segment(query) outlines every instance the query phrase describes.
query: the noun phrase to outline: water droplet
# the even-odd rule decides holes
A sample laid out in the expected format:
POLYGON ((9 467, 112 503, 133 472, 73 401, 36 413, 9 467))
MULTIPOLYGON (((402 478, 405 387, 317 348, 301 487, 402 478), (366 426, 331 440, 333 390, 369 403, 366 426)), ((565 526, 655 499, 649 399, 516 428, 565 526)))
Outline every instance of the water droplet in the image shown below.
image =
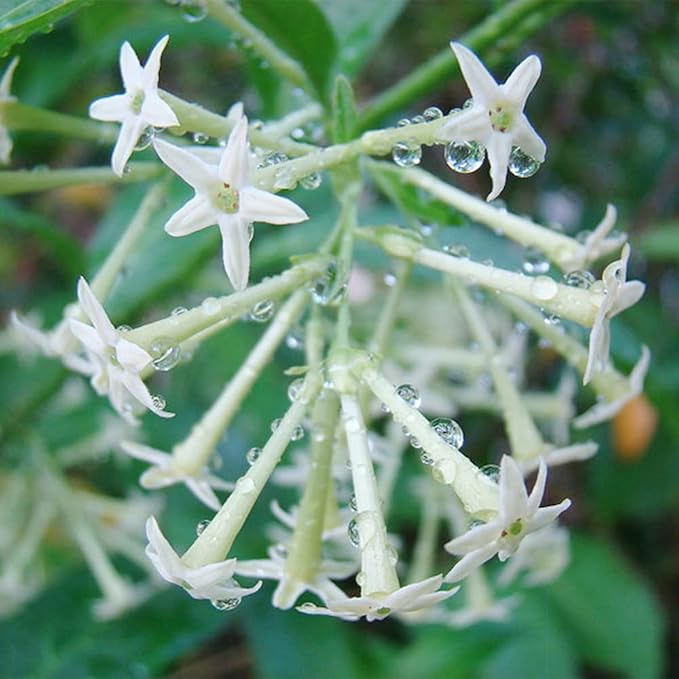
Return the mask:
POLYGON ((286 559, 288 555, 288 550, 286 546, 281 543, 277 543, 271 547, 271 551, 275 559, 282 561, 286 559))
POLYGON ((355 577, 355 581, 357 585, 362 586, 364 585, 366 578, 365 574, 363 571, 359 571, 356 575, 355 577))
POLYGON ((440 417, 435 419, 430 423, 435 432, 447 443, 453 447, 458 449, 461 448, 464 442, 464 434, 462 429, 456 421, 450 418, 440 417))
POLYGON ((201 308, 204 313, 211 316, 217 314, 220 309, 220 305, 218 299, 214 297, 206 297, 201 304, 201 308))
POLYGON ((429 122, 437 119, 442 117, 443 113, 442 113, 441 109, 435 106, 431 106, 426 109, 423 113, 424 119, 429 122))
POLYGON ((396 389, 396 394, 409 405, 415 408, 419 407, 421 403, 421 399, 420 394, 416 387, 410 384, 401 384, 396 389))
POLYGON ((229 611, 233 610, 239 606, 241 602, 241 598, 231 598, 229 599, 220 599, 212 600, 211 603, 214 608, 220 611, 229 611))
POLYGON ((417 450, 422 448, 422 444, 420 442, 416 437, 412 436, 410 438, 410 444, 413 448, 417 450))
POLYGON ((522 264, 523 271, 528 274, 544 274, 548 272, 550 268, 550 263, 543 253, 535 248, 526 248, 524 255, 524 260, 522 264))
POLYGON ((300 424, 295 427, 292 431, 290 437, 290 441, 297 441, 303 438, 305 433, 304 427, 300 424))
POLYGON ((541 163, 525 153, 519 147, 513 147, 512 151, 510 155, 508 169, 514 175, 520 178, 526 178, 534 175, 538 170, 541 163))
POLYGON ((187 308, 182 306, 178 306, 173 309, 171 313, 172 318, 173 317, 178 317, 182 315, 187 312, 187 308))
POLYGON ((536 277, 531 283, 530 290, 534 297, 539 300, 550 300, 557 294, 558 290, 557 283, 552 278, 542 275, 536 277))
POLYGON ((247 451, 246 456, 246 460, 249 465, 253 465, 259 457, 261 455, 262 449, 258 447, 252 447, 247 451))
POLYGON ((209 525, 211 520, 207 519, 206 519, 199 521, 196 526, 196 536, 200 536, 203 532, 209 525))
POLYGON ((198 131, 193 133, 192 138, 194 143, 201 145, 206 144, 210 138, 208 134, 198 131))
POLYGON ((299 328, 294 328, 287 336, 285 342, 287 347, 293 350, 302 350, 304 347, 304 336, 303 331, 299 328))
POLYGON ((151 144, 153 140, 155 133, 155 129, 151 126, 147 126, 142 132, 137 141, 134 147, 134 151, 142 151, 148 148, 151 144))
POLYGON ((262 168, 277 165, 288 160, 288 156, 286 154, 279 152, 272 152, 264 156, 258 167, 262 168))
POLYGON ((548 313, 550 314, 545 314, 544 319, 545 323, 548 325, 558 325, 561 321, 560 317, 557 314, 553 313, 548 313))
POLYGON ((563 280, 566 285, 577 288, 588 289, 593 285, 596 279, 589 271, 575 270, 564 274, 563 280))
POLYGON ((344 295, 347 285, 347 281, 340 278, 338 269, 336 263, 331 262, 323 275, 315 281, 311 290, 312 299, 316 303, 322 306, 329 306, 340 302, 344 295))
POLYGON ((485 156, 485 148, 477 142, 473 141, 462 141, 460 142, 452 142, 446 145, 444 152, 444 158, 447 165, 453 170, 459 173, 472 173, 479 169, 483 163, 485 156))
POLYGON ((207 7, 203 0, 182 0, 180 5, 182 12, 182 16, 184 20, 190 23, 196 23, 206 18, 208 11, 207 7))
POLYGON ((275 308, 274 302, 269 299, 265 299, 258 302, 251 310, 250 315, 251 320, 261 323, 269 321, 273 315, 275 308))
POLYGON ((480 472, 492 480, 498 483, 500 476, 500 466, 492 464, 488 464, 480 468, 480 472))
POLYGON ((385 617, 387 616, 391 613, 391 609, 390 608, 385 606, 386 607, 381 607, 377 609, 376 609, 375 613, 379 616, 385 617))
POLYGON ((468 98, 464 103, 462 108, 464 109, 468 109, 472 107, 474 104, 473 98, 468 98))
POLYGON ((320 187, 322 182, 322 176, 319 172, 315 172, 302 178, 299 183, 301 187, 307 190, 314 190, 320 187))
POLYGON ((445 253, 452 256, 456 257, 465 258, 469 258, 470 254, 468 249, 465 245, 459 244, 455 244, 451 245, 447 245, 442 248, 445 253))
POLYGON ((293 129, 290 134, 291 137, 296 140, 300 140, 304 138, 305 134, 304 128, 298 127, 294 129, 293 129))
POLYGON ((150 354, 153 360, 153 366, 160 371, 169 371, 177 365, 181 357, 181 349, 179 345, 173 343, 172 339, 166 338, 157 338, 152 343, 149 349, 150 354))
POLYGON ((392 566, 396 565, 398 561, 398 553, 394 547, 390 544, 387 544, 386 549, 387 554, 390 562, 392 566))
POLYGON ((239 493, 244 495, 248 495, 256 491, 256 486, 254 481, 250 477, 246 476, 241 476, 236 482, 234 490, 234 493, 239 493))
POLYGON ((276 430, 279 426, 282 420, 282 418, 279 418, 275 419, 271 422, 270 429, 272 433, 276 431, 276 430))
POLYGON ((311 602, 303 602, 298 608, 299 611, 308 613, 316 611, 319 607, 311 602))
POLYGON ((289 384, 287 392, 288 397, 290 401, 295 401, 299 396, 304 385, 305 380, 302 378, 298 378, 289 384))
POLYGON ((384 275, 384 282, 388 287, 392 287, 396 284, 397 280, 397 278, 393 273, 389 272, 384 275))
POLYGON ((356 512, 357 510, 357 502, 355 494, 352 493, 349 499, 349 506, 351 510, 352 511, 356 512))
POLYGON ((454 481, 456 473, 456 467, 454 462, 447 458, 438 459, 433 466, 432 473, 433 479, 439 483, 446 484, 450 484, 454 481))
POLYGON ((360 537, 358 527, 358 523, 356 518, 352 518, 348 525, 347 531, 349 539, 352 545, 356 547, 360 547, 360 537))
POLYGON ((400 167, 411 167, 419 164, 422 157, 422 149, 416 142, 407 142, 403 141, 395 144, 392 150, 392 157, 394 162, 400 167))
POLYGON ((415 115, 411 120, 412 125, 413 124, 420 124, 426 122, 426 121, 423 115, 415 115))
POLYGON ((153 395, 152 397, 152 401, 155 408, 159 410, 163 410, 164 409, 166 405, 166 401, 165 400, 162 396, 158 395, 153 395))
POLYGON ((420 456, 420 459, 422 463, 429 466, 433 464, 434 463, 434 459, 430 454, 425 451, 423 451, 420 456))
POLYGON ((122 333, 126 333, 131 331, 132 327, 128 325, 121 325, 116 328, 117 332, 122 333))
POLYGON ((397 127, 404 127, 410 124, 411 121, 407 118, 401 118, 397 123, 397 127))

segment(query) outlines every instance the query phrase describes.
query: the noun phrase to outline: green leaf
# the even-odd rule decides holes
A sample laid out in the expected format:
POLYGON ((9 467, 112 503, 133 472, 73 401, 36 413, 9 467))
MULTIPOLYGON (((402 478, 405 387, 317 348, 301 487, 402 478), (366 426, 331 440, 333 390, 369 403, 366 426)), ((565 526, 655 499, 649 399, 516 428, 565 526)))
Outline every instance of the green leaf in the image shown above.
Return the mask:
POLYGON ((342 143, 350 141, 353 137, 357 118, 355 97, 350 81, 343 75, 339 75, 335 80, 332 102, 333 110, 333 136, 335 143, 342 143))
POLYGON ((385 34, 397 18, 407 3, 407 0, 382 0, 378 2, 367 2, 363 0, 345 0, 341 2, 334 0, 320 0, 320 4, 334 28, 339 41, 338 70, 348 75, 356 75, 367 62, 385 34))
POLYGON ((650 588, 613 547, 584 536, 574 536, 572 542, 572 561, 564 575, 544 592, 554 605, 563 623, 564 629, 585 659, 591 664, 617 672, 623 676, 647 679, 660 676, 662 668, 662 655, 663 623, 659 606, 650 588))
POLYGON ((323 13, 312 0, 242 0, 241 5, 243 15, 302 66, 321 98, 325 98, 328 91, 330 74, 334 66, 337 48, 335 36, 323 13))
POLYGON ((39 31, 48 32, 52 29, 54 22, 73 12, 93 0, 25 0, 17 2, 17 0, 0 0, 0 54, 4 54, 11 46, 17 43, 22 43, 33 34, 39 31))
POLYGON ((413 186, 402 181, 399 175, 399 168, 383 164, 370 163, 369 167, 372 175, 378 186, 386 196, 397 204, 401 211, 414 218, 430 224, 437 224, 441 226, 458 226, 467 222, 463 216, 448 205, 413 186))

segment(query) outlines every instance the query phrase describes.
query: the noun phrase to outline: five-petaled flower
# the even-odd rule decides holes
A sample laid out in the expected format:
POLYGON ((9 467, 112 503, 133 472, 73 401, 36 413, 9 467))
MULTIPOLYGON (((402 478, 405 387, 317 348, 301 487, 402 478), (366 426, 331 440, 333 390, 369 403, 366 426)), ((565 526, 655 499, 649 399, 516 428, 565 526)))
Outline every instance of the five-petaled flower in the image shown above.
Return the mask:
POLYGON ((173 413, 166 412, 153 399, 140 374, 151 364, 152 358, 143 348, 121 336, 120 332, 115 329, 102 306, 83 277, 78 280, 78 297, 81 309, 92 325, 73 319, 69 321, 72 334, 82 343, 91 365, 91 384, 99 395, 107 394, 115 410, 129 422, 135 423, 134 404, 130 397, 161 417, 172 417, 173 413))
POLYGON ((205 162, 189 151, 160 140, 154 140, 154 146, 162 161, 195 189, 195 196, 169 218, 165 226, 166 232, 173 236, 184 236, 216 224, 220 229, 223 245, 223 261, 225 270, 234 289, 241 290, 247 286, 249 276, 251 225, 255 221, 277 224, 297 223, 308 219, 306 212, 290 200, 256 188, 250 184, 249 177, 250 152, 247 137, 248 124, 246 116, 242 116, 233 129, 217 166, 205 162))
POLYGON ((620 259, 612 262, 603 270, 602 279, 605 293, 600 306, 590 334, 588 359, 583 378, 583 384, 587 384, 591 379, 594 373, 605 368, 609 360, 610 338, 610 319, 638 302, 645 290, 645 285, 639 281, 626 281, 627 267, 630 254, 630 247, 627 243, 623 246, 620 259))
POLYGON ((113 151, 111 163, 114 173, 123 176, 125 166, 140 138, 148 127, 164 128, 178 125, 178 119, 168 104, 161 99, 158 93, 158 81, 161 55, 169 39, 166 34, 153 48, 145 65, 141 66, 137 56, 130 44, 126 40, 122 45, 120 53, 120 67, 125 93, 96 100, 90 105, 89 113, 92 118, 104 121, 122 122, 119 135, 113 151))
POLYGON ((441 137, 456 142, 475 141, 483 145, 486 149, 490 166, 492 189, 486 200, 491 201, 500 194, 505 185, 510 156, 515 145, 537 162, 544 162, 547 146, 531 125, 523 112, 527 99, 541 73, 541 62, 537 56, 531 55, 518 65, 504 84, 499 85, 477 57, 470 50, 459 43, 452 42, 451 46, 456 56, 462 73, 472 96, 473 105, 453 116, 440 130, 441 137))
POLYGON ((296 609, 307 614, 334 616, 344 620, 354 621, 364 616, 369 623, 376 620, 382 620, 393 613, 407 613, 430 607, 452 596, 458 591, 458 587, 447 590, 439 590, 443 580, 442 575, 435 575, 424 580, 401 587, 388 594, 376 594, 357 597, 345 597, 327 600, 327 609, 308 603, 300 606, 296 609))
POLYGON ((466 533, 448 542, 444 547, 448 552, 463 556, 444 578, 448 582, 458 582, 480 565, 491 559, 496 553, 502 562, 516 551, 525 536, 549 524, 571 505, 570 499, 566 499, 557 505, 540 508, 544 492, 547 472, 547 465, 541 460, 535 484, 529 496, 526 490, 521 470, 515 461, 509 456, 505 455, 501 460, 499 486, 499 511, 497 517, 489 522, 472 528, 466 533))
POLYGON ((237 563, 235 558, 194 567, 187 566, 174 550, 161 531, 155 518, 151 515, 146 524, 146 532, 148 543, 145 552, 163 579, 184 588, 190 596, 196 599, 208 599, 213 601, 232 600, 254 593, 261 587, 261 581, 251 588, 241 588, 233 578, 237 563))

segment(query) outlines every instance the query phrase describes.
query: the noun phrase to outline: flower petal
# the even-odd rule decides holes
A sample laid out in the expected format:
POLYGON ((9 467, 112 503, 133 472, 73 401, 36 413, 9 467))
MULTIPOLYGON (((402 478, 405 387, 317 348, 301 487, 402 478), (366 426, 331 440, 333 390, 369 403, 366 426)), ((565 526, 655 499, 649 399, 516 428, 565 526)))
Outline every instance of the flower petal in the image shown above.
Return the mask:
POLYGON ((236 189, 240 189, 246 185, 248 177, 249 159, 249 148, 247 136, 248 130, 248 122, 246 117, 242 116, 238 121, 230 134, 219 163, 219 179, 236 189))
POLYGON ((123 120, 117 140, 112 154, 111 163, 113 171, 117 176, 122 177, 125 171, 125 167, 134 150, 135 147, 146 125, 145 121, 141 117, 129 114, 123 120))
POLYGON ((216 224, 221 213, 215 208, 209 198, 203 194, 197 194, 170 217, 165 226, 165 230, 169 235, 177 237, 185 236, 216 224))
POLYGON ((125 89, 128 92, 143 88, 143 70, 136 54, 128 41, 125 41, 121 47, 119 61, 121 75, 125 89))
POLYGON ((139 373, 148 366, 152 359, 150 355, 140 346, 121 337, 115 344, 117 358, 121 366, 128 371, 139 373))
POLYGON ((162 54, 169 40, 169 35, 165 35, 159 40, 153 48, 142 70, 141 79, 142 86, 146 92, 157 89, 158 83, 160 62, 162 54))
POLYGON ((170 418, 174 417, 174 413, 163 410, 156 405, 147 387, 139 375, 122 370, 121 380, 128 392, 148 409, 155 414, 163 418, 170 418))
POLYGON ((102 339, 96 329, 91 326, 71 318, 69 322, 73 335, 81 342, 85 349, 100 356, 104 355, 108 348, 108 346, 102 339))
POLYGON ((96 330, 103 341, 110 346, 114 346, 118 339, 118 334, 106 313, 102 305, 96 297, 85 279, 81 275, 77 285, 77 294, 80 306, 82 310, 88 318, 96 330))
POLYGON ((455 42, 451 42, 450 45, 457 59, 463 76, 473 98, 475 103, 488 107, 496 99, 500 93, 500 88, 495 80, 475 54, 470 50, 460 43, 455 42))
POLYGON ((215 168, 209 165, 190 152, 177 146, 156 138, 153 143, 154 148, 162 161, 197 191, 203 193, 208 193, 218 180, 215 168))
POLYGON ((247 287, 249 275, 250 261, 248 224, 235 215, 221 214, 218 221, 222 239, 222 246, 223 262, 226 273, 235 291, 240 291, 247 287))
POLYGON ((180 584, 183 578, 185 568, 180 559, 170 544, 162 533, 154 516, 150 516, 147 520, 145 529, 148 542, 146 549, 146 553, 162 577, 168 581, 175 584, 180 584))
POLYGON ((31 343, 35 345, 42 353, 49 356, 52 355, 52 347, 50 341, 50 335, 40 330, 21 320, 15 309, 10 312, 10 325, 20 334, 31 343))
POLYGON ((171 459, 171 455, 163 451, 132 441, 122 441, 120 445, 123 451, 132 457, 149 463, 155 465, 166 467, 171 459))
POLYGON ((465 554, 478 549, 497 539, 500 535, 502 531, 502 526, 498 520, 495 520, 490 522, 476 526, 465 533, 451 540, 444 545, 444 549, 450 553, 455 554, 465 554))
POLYGON ((501 89, 505 95, 516 107, 517 111, 523 111, 528 97, 537 82, 541 73, 541 60, 535 55, 530 55, 521 62, 514 70, 509 77, 501 87, 501 89))
POLYGON ((307 213, 292 201, 286 198, 252 187, 247 187, 240 191, 240 203, 239 216, 249 222, 261 222, 278 225, 283 224, 299 223, 308 219, 307 213))
POLYGON ((11 98, 11 85, 14 73, 19 63, 20 59, 17 55, 10 62, 5 70, 0 82, 0 99, 4 99, 6 100, 11 98))
POLYGON ((94 100, 90 105, 89 110, 89 116, 94 119, 111 122, 122 122, 125 118, 131 114, 131 110, 128 95, 124 94, 120 94, 94 100))
POLYGON ((487 109, 481 106, 474 106, 468 109, 465 109, 451 117, 445 125, 440 129, 439 134, 442 139, 447 139, 451 141, 477 141, 485 146, 490 134, 492 134, 492 128, 490 124, 487 109))
POLYGON ((483 547, 478 549, 467 554, 459 561, 455 565, 444 577, 444 582, 450 583, 459 581, 465 577, 479 566, 492 558, 498 552, 498 547, 495 543, 491 543, 483 547))
POLYGON ((544 162, 546 155, 546 145, 544 141, 538 134, 527 119, 525 115, 521 114, 515 122, 511 132, 513 144, 517 146, 529 156, 541 163, 544 162))
POLYGON ((504 525, 507 526, 520 518, 526 517, 528 509, 528 497, 523 478, 519 467, 512 457, 508 455, 503 455, 500 466, 499 496, 501 518, 504 525))
POLYGON ((539 508, 544 495, 547 473, 547 466, 543 458, 540 458, 538 465, 538 474, 534 485, 528 499, 527 512, 526 516, 531 516, 535 514, 539 508))
POLYGON ((543 507, 537 510, 533 517, 528 520, 526 526, 526 531, 530 532, 534 532, 553 522, 559 515, 571 506, 571 499, 565 499, 557 505, 552 505, 547 507, 543 507))
POLYGON ((188 476, 187 476, 182 479, 192 494, 204 504, 212 510, 217 511, 221 508, 222 503, 212 489, 207 481, 188 476))
POLYGON ((165 128, 179 125, 177 117, 170 106, 155 93, 149 93, 145 98, 141 111, 141 115, 148 124, 160 128, 165 128))
POLYGON ((492 181, 492 190, 485 200, 490 201, 498 197, 504 188, 506 182, 506 178, 509 160, 512 148, 512 137, 510 134, 497 132, 488 137, 486 145, 486 150, 490 166, 490 174, 492 181))

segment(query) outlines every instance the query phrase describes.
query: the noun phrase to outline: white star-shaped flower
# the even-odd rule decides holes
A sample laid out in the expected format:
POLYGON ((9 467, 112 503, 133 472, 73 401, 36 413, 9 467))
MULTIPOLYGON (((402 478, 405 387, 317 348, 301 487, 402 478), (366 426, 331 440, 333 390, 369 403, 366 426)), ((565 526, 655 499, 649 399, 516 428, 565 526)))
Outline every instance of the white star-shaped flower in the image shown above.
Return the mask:
POLYGON ((158 81, 161 55, 169 39, 167 34, 153 48, 145 65, 141 66, 137 56, 130 44, 126 40, 121 47, 119 62, 125 93, 96 100, 90 105, 89 116, 98 120, 120 122, 121 129, 113 151, 111 163, 114 173, 123 176, 125 166, 143 132, 149 127, 165 128, 178 125, 178 119, 168 104, 161 99, 158 93, 158 81))
POLYGON ((306 212, 290 200, 256 188, 251 185, 249 178, 250 155, 247 137, 247 118, 243 115, 235 126, 222 153, 218 167, 207 163, 187 150, 159 140, 154 140, 154 147, 162 161, 195 189, 195 196, 174 214, 165 225, 166 232, 173 236, 184 236, 217 224, 222 235, 224 268, 235 290, 242 290, 247 286, 250 266, 250 225, 255 221, 273 224, 284 224, 297 223, 308 219, 306 212))
POLYGON ((514 581, 521 571, 526 571, 525 584, 529 586, 536 586, 546 584, 557 579, 568 565, 570 558, 570 548, 569 533, 565 528, 552 524, 527 536, 522 542, 514 556, 503 569, 498 579, 499 584, 507 585, 514 581))
MULTIPOLYGON (((16 101, 16 97, 11 95, 11 86, 14 73, 19 61, 19 57, 14 57, 10 62, 0 80, 0 102, 7 102, 16 101)), ((10 163, 11 153, 13 146, 9 133, 0 120, 0 163, 6 165, 10 163)))
POLYGON ((183 587, 191 597, 197 599, 222 600, 237 599, 255 592, 261 587, 261 581, 251 588, 241 588, 233 578, 237 563, 235 558, 208 564, 194 568, 187 566, 177 554, 162 533, 155 518, 151 515, 146 524, 146 534, 149 542, 145 552, 159 573, 166 581, 183 587))
POLYGON ((585 428, 611 419, 619 412, 624 405, 643 392, 645 378, 649 367, 651 355, 647 346, 643 346, 641 357, 631 372, 628 381, 628 390, 612 401, 601 400, 584 413, 573 419, 574 426, 579 429, 585 428))
POLYGON ((504 455, 500 467, 499 492, 499 510, 497 518, 471 529, 466 533, 448 542, 444 547, 448 552, 463 556, 444 578, 446 582, 455 582, 461 580, 477 567, 491 559, 496 553, 502 562, 516 551, 525 536, 549 524, 571 505, 570 499, 566 499, 557 505, 540 508, 544 492, 547 472, 547 468, 544 461, 540 461, 536 482, 529 497, 520 468, 510 456, 504 455))
POLYGON ((539 162, 543 162, 546 154, 545 143, 530 124, 523 111, 528 97, 540 76, 541 62, 537 56, 531 55, 518 65, 504 84, 499 85, 477 57, 470 50, 459 43, 452 42, 451 47, 456 56, 463 76, 471 93, 473 105, 453 116, 441 129, 441 137, 456 142, 475 141, 485 146, 488 157, 492 182, 492 190, 486 200, 491 201, 500 194, 505 185, 510 156, 514 146, 518 147, 527 155, 539 162))
POLYGON ((199 475, 190 474, 176 467, 175 459, 171 454, 131 441, 123 441, 120 446, 130 456, 150 463, 152 466, 142 474, 139 480, 142 487, 148 489, 163 488, 178 483, 185 483, 192 494, 207 506, 215 511, 219 510, 222 504, 214 492, 213 488, 220 490, 233 490, 233 485, 209 473, 207 469, 203 469, 199 475))
POLYGON ((302 612, 315 615, 326 615, 352 621, 365 617, 367 621, 382 620, 393 613, 404 613, 416 611, 433 606, 452 596, 459 590, 458 586, 444 592, 439 589, 443 581, 442 575, 436 575, 422 581, 404 586, 388 594, 375 594, 366 596, 331 599, 327 600, 327 608, 316 606, 312 604, 304 604, 296 609, 302 612))
POLYGON ((316 595, 326 604, 331 599, 341 598, 344 594, 332 581, 332 579, 344 580, 356 572, 356 563, 324 559, 320 561, 317 574, 312 581, 301 581, 291 577, 285 571, 286 558, 279 553, 275 548, 269 548, 268 553, 269 558, 243 561, 238 561, 236 568, 236 574, 248 577, 269 579, 279 581, 273 596, 273 605, 278 608, 285 609, 291 608, 302 593, 309 591, 316 595))
POLYGON ((588 361, 583 376, 583 384, 588 384, 594 374, 607 366, 609 360, 610 338, 610 319, 635 304, 644 295, 645 285, 639 281, 626 281, 627 267, 630 254, 630 244, 624 244, 620 259, 612 262, 603 271, 602 278, 605 294, 602 300, 594 323, 590 333, 588 361))
POLYGON ((115 329, 103 308, 83 277, 78 282, 78 297, 81 309, 92 324, 88 325, 75 319, 70 319, 70 327, 72 332, 81 342, 92 364, 91 384, 99 395, 107 394, 115 410, 131 423, 137 422, 131 409, 130 396, 145 407, 160 416, 165 418, 175 416, 157 405, 141 377, 141 373, 152 361, 151 356, 140 346, 123 338, 120 333, 115 329))

